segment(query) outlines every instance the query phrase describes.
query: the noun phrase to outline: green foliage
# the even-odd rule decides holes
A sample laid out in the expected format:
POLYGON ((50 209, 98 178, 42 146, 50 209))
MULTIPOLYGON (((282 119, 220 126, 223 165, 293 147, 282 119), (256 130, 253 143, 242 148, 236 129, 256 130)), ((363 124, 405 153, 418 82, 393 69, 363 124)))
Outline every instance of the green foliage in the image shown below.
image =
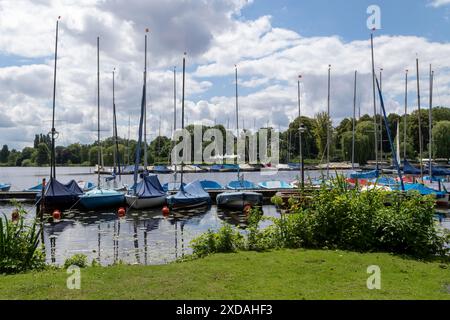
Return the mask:
MULTIPOLYGON (((365 192, 350 188, 344 177, 338 176, 333 182, 332 187, 324 185, 314 193, 312 199, 307 208, 291 203, 290 214, 281 214, 281 218, 270 218, 272 224, 262 229, 258 226, 261 216, 253 221, 249 218, 250 222, 243 239, 239 237, 234 237, 230 225, 217 233, 209 232, 194 241, 194 253, 199 256, 217 252, 230 252, 229 248, 256 251, 281 248, 339 249, 364 252, 379 251, 410 255, 418 257, 426 257, 438 255, 445 256, 450 250, 444 246, 450 241, 450 234, 444 229, 439 227, 435 219, 434 199, 429 196, 421 196, 415 193, 409 194, 404 194, 397 192, 388 192, 376 189, 365 192), (217 249, 217 239, 224 235, 228 235, 227 250, 217 249), (235 240, 234 244, 230 243, 235 240)), ((276 202, 280 200, 275 197, 272 201, 276 202)))
MULTIPOLYGON (((369 159, 372 152, 370 142, 369 136, 359 133, 355 133, 355 162, 361 164, 361 165, 366 164, 369 159)), ((352 148, 353 132, 346 132, 342 135, 341 146, 342 144, 343 159, 347 161, 351 161, 352 157, 352 148)))
POLYGON ((17 212, 19 216, 17 221, 9 220, 5 214, 0 218, 0 273, 12 274, 29 270, 42 269, 45 267, 45 256, 43 250, 39 246, 39 239, 42 231, 40 226, 35 220, 30 225, 25 222, 24 216, 26 212, 20 205, 16 204, 17 208, 17 212))
POLYGON ((45 164, 49 164, 50 152, 47 145, 44 143, 39 143, 37 150, 36 159, 36 164, 39 166, 41 166, 45 164))
MULTIPOLYGON (((320 157, 325 151, 326 150, 327 144, 328 126, 332 131, 332 124, 330 119, 327 113, 325 112, 321 112, 316 115, 315 120, 315 124, 313 132, 316 139, 320 157)), ((330 149, 333 144, 330 141, 330 149)), ((332 137, 332 132, 330 132, 330 136, 332 137)))
POLYGON ((0 152, 0 163, 7 163, 10 152, 7 145, 3 145, 3 146, 0 152))
POLYGON ((227 253, 234 252, 238 250, 243 248, 243 237, 238 231, 233 229, 230 224, 224 224, 216 234, 210 230, 204 234, 196 238, 191 242, 191 246, 193 249, 194 255, 201 257, 214 253, 227 253))
MULTIPOLYGON (((88 263, 87 260, 87 256, 83 254, 76 254, 71 257, 66 259, 64 263, 64 268, 66 268, 66 269, 73 265, 78 267, 83 268, 87 267, 88 263)), ((92 263, 93 265, 95 264, 93 263, 92 263)))
POLYGON ((450 121, 442 121, 437 123, 434 127, 432 131, 434 144, 433 152, 435 157, 440 158, 445 158, 450 159, 450 121))

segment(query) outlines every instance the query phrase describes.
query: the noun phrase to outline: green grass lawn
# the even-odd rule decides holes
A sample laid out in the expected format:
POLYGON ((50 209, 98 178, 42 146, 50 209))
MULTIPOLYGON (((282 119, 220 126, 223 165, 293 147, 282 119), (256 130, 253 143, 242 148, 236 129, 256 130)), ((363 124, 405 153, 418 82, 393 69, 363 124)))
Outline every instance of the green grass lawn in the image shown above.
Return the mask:
POLYGON ((202 259, 159 266, 131 266, 121 265, 110 267, 92 267, 81 270, 81 290, 69 290, 66 286, 67 274, 65 270, 55 270, 6 276, 0 276, 0 299, 450 299, 450 264, 438 262, 423 262, 382 253, 365 254, 337 251, 294 250, 283 250, 262 253, 250 252, 241 252, 234 254, 218 254, 202 259), (381 269, 381 290, 368 290, 366 284, 368 276, 367 267, 371 265, 378 265, 381 269))

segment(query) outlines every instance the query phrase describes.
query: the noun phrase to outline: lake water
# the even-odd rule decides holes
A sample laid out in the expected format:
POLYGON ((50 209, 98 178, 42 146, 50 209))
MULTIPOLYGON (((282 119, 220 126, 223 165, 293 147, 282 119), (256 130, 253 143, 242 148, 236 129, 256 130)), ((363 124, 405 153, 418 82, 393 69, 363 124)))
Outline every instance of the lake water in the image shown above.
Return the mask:
MULTIPOLYGON (((173 261, 192 252, 189 244, 191 240, 209 229, 216 230, 224 223, 240 224, 243 218, 238 215, 220 211, 216 206, 200 211, 190 211, 182 219, 164 218, 159 210, 130 211, 125 218, 118 218, 117 213, 113 211, 90 213, 74 211, 64 216, 63 220, 57 223, 45 223, 43 237, 45 245, 47 261, 53 264, 62 265, 65 259, 78 253, 87 255, 90 263, 94 258, 103 265, 109 265, 120 261, 132 264, 161 264, 173 261)), ((40 183, 43 178, 48 178, 49 168, 0 168, 0 182, 7 182, 12 184, 11 190, 22 190, 40 183)), ((58 180, 64 183, 73 179, 96 182, 97 177, 93 172, 93 168, 83 167, 72 167, 68 168, 57 168, 58 180)), ((244 172, 244 178, 257 183, 267 180, 276 179, 290 181, 297 179, 298 172, 291 172, 281 171, 276 176, 264 175, 258 172, 244 172)), ((236 173, 198 173, 185 175, 185 181, 189 182, 198 179, 211 179, 225 185, 230 181, 236 179, 236 173)), ((274 206, 263 206, 265 216, 280 216, 274 206)), ((443 226, 450 229, 450 216, 447 210, 441 215, 443 226)), ((24 208, 29 212, 29 219, 33 218, 35 214, 35 207, 31 204, 24 204, 24 208)), ((173 175, 158 175, 161 183, 173 181, 173 175)), ((0 211, 9 215, 12 209, 11 205, 4 204, 0 206, 0 211)), ((320 175, 319 171, 306 172, 306 177, 316 178, 320 175)), ((123 176, 123 183, 132 185, 132 176, 123 176)))

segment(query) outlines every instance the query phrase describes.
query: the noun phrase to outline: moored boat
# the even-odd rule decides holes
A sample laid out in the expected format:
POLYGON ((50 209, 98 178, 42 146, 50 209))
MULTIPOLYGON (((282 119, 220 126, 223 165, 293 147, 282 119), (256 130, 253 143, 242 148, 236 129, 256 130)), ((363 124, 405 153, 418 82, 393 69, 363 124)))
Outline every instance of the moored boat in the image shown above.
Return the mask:
POLYGON ((225 189, 223 186, 218 183, 214 181, 208 180, 201 180, 200 183, 203 189, 206 190, 218 190, 225 189))
POLYGON ((85 193, 79 197, 80 204, 84 209, 89 210, 102 209, 118 207, 124 204, 125 200, 124 194, 120 192, 114 190, 106 189, 96 188, 92 190, 85 193))
POLYGON ((227 184, 227 189, 236 190, 248 190, 259 189, 259 187, 257 185, 250 181, 246 180, 240 180, 242 179, 238 180, 232 181, 227 184))
POLYGON ((136 209, 142 209, 156 207, 161 206, 165 204, 167 195, 160 183, 158 178, 154 175, 150 176, 144 176, 142 180, 137 184, 136 189, 129 194, 125 195, 126 201, 129 206, 136 209))
POLYGON ((264 189, 290 189, 294 188, 292 185, 287 182, 280 180, 272 180, 268 181, 265 181, 258 184, 258 186, 264 189))
POLYGON ((180 191, 174 195, 167 197, 167 203, 171 209, 180 209, 191 208, 210 205, 211 203, 211 199, 209 195, 202 187, 199 181, 195 181, 185 186, 182 186, 180 191))
POLYGON ((10 184, 0 183, 0 191, 2 192, 6 192, 10 190, 11 186, 10 184))
POLYGON ((216 202, 219 207, 225 207, 235 209, 243 209, 247 206, 255 207, 256 206, 261 206, 263 203, 263 195, 259 193, 255 192, 241 192, 238 191, 234 192, 226 192, 219 194, 216 198, 216 202))

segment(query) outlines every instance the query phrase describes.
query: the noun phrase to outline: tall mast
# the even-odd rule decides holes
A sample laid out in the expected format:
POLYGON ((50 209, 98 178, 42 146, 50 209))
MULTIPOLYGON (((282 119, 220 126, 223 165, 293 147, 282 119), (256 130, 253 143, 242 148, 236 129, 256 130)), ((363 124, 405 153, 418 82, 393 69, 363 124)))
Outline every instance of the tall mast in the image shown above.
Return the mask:
MULTIPOLYGON (((380 119, 379 124, 380 132, 379 137, 380 135, 380 143, 379 141, 380 149, 380 160, 383 161, 383 126, 382 111, 381 104, 380 106, 380 119)), ((382 80, 383 68, 380 68, 380 79, 379 83, 381 92, 382 92, 382 80)))
POLYGON ((331 127, 330 106, 330 98, 331 70, 331 65, 329 65, 328 72, 328 89, 327 108, 327 179, 329 179, 329 175, 330 155, 330 145, 331 141, 330 136, 331 130, 330 125, 331 127))
POLYGON ((357 83, 357 71, 355 71, 354 76, 354 93, 353 110, 352 129, 352 169, 354 169, 355 159, 355 136, 356 108, 356 103, 357 83))
POLYGON ((116 126, 115 107, 115 67, 112 72, 112 84, 113 104, 113 141, 114 145, 113 152, 113 171, 115 174, 116 170, 116 155, 117 157, 116 150, 117 139, 116 134, 116 126))
POLYGON ((407 138, 406 140, 407 132, 407 117, 408 97, 408 69, 406 69, 405 74, 405 104, 404 109, 405 107, 404 114, 404 139, 403 144, 404 142, 403 152, 404 160, 408 159, 407 158, 406 149, 406 144, 407 138))
POLYGON ((51 141, 51 167, 50 178, 56 178, 56 172, 55 139, 56 132, 55 125, 55 114, 56 92, 56 81, 57 63, 58 41, 59 21, 60 17, 59 16, 56 22, 56 32, 55 45, 54 66, 54 70, 53 93, 53 101, 52 118, 51 141))
POLYGON ((235 65, 235 97, 236 115, 236 139, 239 139, 239 121, 238 102, 238 76, 237 65, 235 65))
MULTIPOLYGON (((184 114, 185 94, 185 67, 186 53, 185 51, 183 58, 183 66, 182 85, 182 129, 184 132, 184 114)), ((183 185, 183 181, 184 161, 184 150, 183 152, 183 157, 181 165, 181 171, 180 188, 181 190, 183 185)))
POLYGON ((374 120, 374 126, 375 150, 376 170, 380 169, 379 168, 378 155, 378 139, 377 126, 378 128, 376 116, 377 115, 376 104, 376 100, 375 77, 376 79, 375 72, 374 52, 373 37, 373 33, 371 33, 371 47, 372 67, 372 72, 373 92, 373 100, 374 120))
POLYGON ((130 136, 131 120, 131 115, 129 115, 128 128, 127 146, 127 165, 130 165, 130 159, 129 150, 130 136))
POLYGON ((423 163, 422 159, 423 149, 422 132, 421 123, 421 116, 420 95, 420 88, 419 67, 419 60, 420 59, 416 58, 416 63, 417 83, 417 88, 418 108, 418 116, 419 136, 419 158, 420 164, 421 178, 423 181, 423 163))
POLYGON ((114 147, 115 154, 114 157, 114 172, 115 170, 117 165, 119 177, 119 180, 121 180, 121 169, 120 160, 119 145, 118 140, 117 119, 116 113, 115 98, 115 67, 112 72, 113 76, 113 134, 115 146, 114 147))
POLYGON ((100 189, 100 181, 101 183, 100 176, 100 168, 101 158, 100 137, 100 74, 99 67, 100 63, 99 56, 99 37, 97 37, 97 107, 98 115, 97 113, 98 119, 97 133, 98 135, 97 139, 98 145, 98 165, 99 163, 98 172, 98 186, 100 189))
POLYGON ((432 125, 432 114, 433 94, 433 89, 434 71, 432 71, 432 66, 430 63, 430 87, 429 108, 429 171, 430 181, 432 181, 431 176, 432 178, 432 165, 433 151, 432 125))
POLYGON ((301 90, 300 81, 302 77, 302 75, 299 75, 298 78, 298 107, 299 127, 299 167, 301 172, 300 173, 302 176, 303 172, 301 164, 301 163, 303 155, 302 144, 302 133, 300 132, 301 124, 302 126, 301 115, 301 90))
POLYGON ((174 95, 174 109, 173 113, 174 117, 173 121, 173 133, 175 133, 176 129, 176 122, 177 118, 176 109, 176 66, 174 66, 173 74, 174 76, 174 95))
POLYGON ((145 40, 145 48, 144 69, 144 85, 146 89, 145 91, 146 93, 144 97, 145 101, 144 108, 144 172, 147 172, 148 163, 147 154, 147 116, 146 118, 147 110, 147 37, 148 29, 146 29, 145 40))

